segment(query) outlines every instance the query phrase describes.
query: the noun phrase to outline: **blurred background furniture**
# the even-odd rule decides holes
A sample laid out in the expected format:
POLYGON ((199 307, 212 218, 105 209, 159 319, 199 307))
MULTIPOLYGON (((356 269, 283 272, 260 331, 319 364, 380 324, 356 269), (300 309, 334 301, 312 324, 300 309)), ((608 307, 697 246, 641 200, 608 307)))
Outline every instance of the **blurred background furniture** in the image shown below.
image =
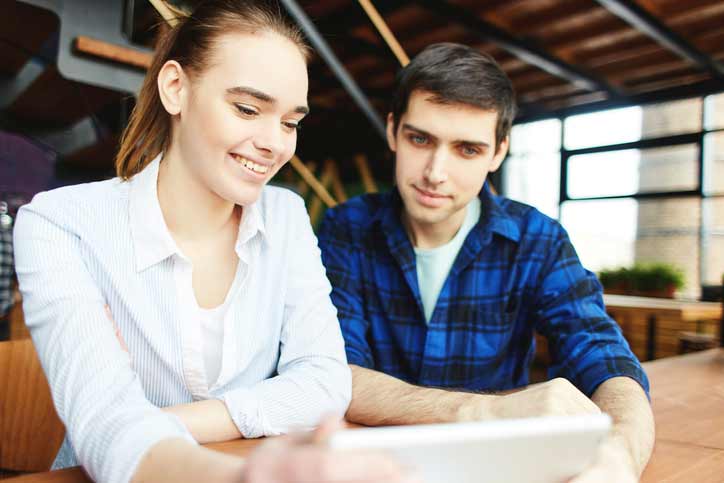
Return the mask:
POLYGON ((604 300, 608 312, 619 324, 634 353, 642 360, 651 360, 680 354, 682 333, 696 334, 685 348, 701 347, 702 341, 711 339, 711 343, 702 347, 710 348, 716 345, 713 341, 719 340, 721 327, 722 302, 705 302, 619 295, 604 294, 604 300))
POLYGON ((0 342, 0 472, 33 472, 48 471, 61 445, 65 432, 64 428, 56 413, 52 402, 49 388, 31 339, 27 338, 21 340, 0 342))

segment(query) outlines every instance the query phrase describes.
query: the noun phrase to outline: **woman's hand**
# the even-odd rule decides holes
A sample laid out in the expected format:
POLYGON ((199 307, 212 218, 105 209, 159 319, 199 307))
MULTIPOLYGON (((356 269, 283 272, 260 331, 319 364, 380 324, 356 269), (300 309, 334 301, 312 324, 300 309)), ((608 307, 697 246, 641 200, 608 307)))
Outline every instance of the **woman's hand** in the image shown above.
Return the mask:
POLYGON ((272 439, 260 445, 247 459, 243 472, 242 483, 287 483, 316 482, 320 483, 333 482, 357 483, 368 482, 393 483, 408 483, 417 482, 403 468, 390 458, 382 454, 371 452, 338 451, 327 448, 327 442, 331 434, 340 427, 340 422, 334 419, 327 419, 313 433, 289 435, 272 439))

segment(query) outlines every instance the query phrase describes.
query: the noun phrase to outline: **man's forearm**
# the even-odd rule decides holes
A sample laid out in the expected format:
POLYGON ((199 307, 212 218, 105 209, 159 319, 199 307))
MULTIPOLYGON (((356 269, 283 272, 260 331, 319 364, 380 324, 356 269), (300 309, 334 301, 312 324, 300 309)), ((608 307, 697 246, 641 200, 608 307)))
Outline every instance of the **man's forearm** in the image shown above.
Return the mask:
POLYGON ((219 400, 211 399, 163 408, 163 411, 174 414, 181 420, 197 442, 202 444, 232 440, 241 438, 242 436, 232 419, 224 403, 219 400))
POLYGON ((649 402, 643 390, 636 381, 627 377, 616 377, 603 382, 592 396, 592 400, 600 407, 602 411, 610 415, 613 420, 613 430, 605 444, 613 448, 622 450, 627 454, 634 472, 638 477, 642 473, 651 455, 654 442, 655 432, 653 416, 649 402))
POLYGON ((472 397, 484 397, 479 395, 414 386, 386 374, 350 364, 353 378, 353 393, 351 403, 346 415, 348 421, 369 426, 388 425, 421 424, 457 421, 461 405, 472 397))

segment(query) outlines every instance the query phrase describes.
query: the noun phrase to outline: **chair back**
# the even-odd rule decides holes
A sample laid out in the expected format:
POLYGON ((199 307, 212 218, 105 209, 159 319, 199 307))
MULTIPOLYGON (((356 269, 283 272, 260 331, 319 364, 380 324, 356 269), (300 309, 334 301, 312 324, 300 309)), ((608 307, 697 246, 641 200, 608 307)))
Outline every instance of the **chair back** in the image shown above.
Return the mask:
POLYGON ((58 417, 53 405, 49 387, 31 339, 24 339, 0 342, 0 468, 16 472, 31 472, 48 471, 60 447, 65 433, 65 429, 58 417))

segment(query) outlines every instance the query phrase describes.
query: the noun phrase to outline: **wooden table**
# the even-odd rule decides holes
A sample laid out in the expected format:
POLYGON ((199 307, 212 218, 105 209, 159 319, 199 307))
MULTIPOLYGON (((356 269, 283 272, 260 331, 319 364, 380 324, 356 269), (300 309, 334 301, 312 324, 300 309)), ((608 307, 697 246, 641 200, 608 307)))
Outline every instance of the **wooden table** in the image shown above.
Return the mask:
POLYGON ((724 349, 720 348, 702 352, 658 360, 644 364, 652 386, 651 395, 657 430, 655 452, 641 480, 645 483, 674 483, 678 482, 719 483, 724 482, 724 349))
MULTIPOLYGON (((644 364, 652 385, 651 398, 657 426, 656 446, 654 454, 642 478, 641 483, 722 483, 724 479, 724 348, 655 361, 644 364)), ((84 483, 89 481, 78 467, 64 470, 30 475, 12 479, 13 483, 84 483)), ((237 440, 229 442, 207 445, 216 450, 240 456, 247 454, 258 444, 259 440, 237 440)))
POLYGON ((718 340, 722 313, 722 304, 718 302, 705 302, 608 294, 604 294, 604 302, 608 313, 616 320, 635 354, 642 360, 650 360, 677 355, 679 350, 679 337, 682 332, 702 332, 710 334, 718 340))

